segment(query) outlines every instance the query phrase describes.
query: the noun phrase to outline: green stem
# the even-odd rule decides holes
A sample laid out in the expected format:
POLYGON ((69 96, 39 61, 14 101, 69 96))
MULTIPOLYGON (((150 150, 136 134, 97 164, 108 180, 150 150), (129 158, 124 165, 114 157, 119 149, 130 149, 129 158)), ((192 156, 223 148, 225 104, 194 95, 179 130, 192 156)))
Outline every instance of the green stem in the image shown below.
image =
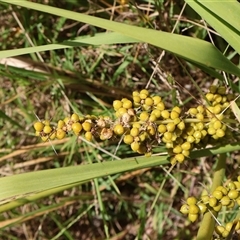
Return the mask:
MULTIPOLYGON (((209 212, 207 212, 204 216, 201 223, 200 227, 198 231, 197 238, 196 240, 201 240, 212 239, 213 233, 214 232, 215 220, 211 213, 209 212)), ((226 161, 226 154, 221 154, 218 159, 213 178, 213 183, 211 189, 211 194, 216 188, 216 187, 220 186, 225 175, 226 161)), ((215 215, 215 217, 217 217, 217 213, 213 215, 215 215)))

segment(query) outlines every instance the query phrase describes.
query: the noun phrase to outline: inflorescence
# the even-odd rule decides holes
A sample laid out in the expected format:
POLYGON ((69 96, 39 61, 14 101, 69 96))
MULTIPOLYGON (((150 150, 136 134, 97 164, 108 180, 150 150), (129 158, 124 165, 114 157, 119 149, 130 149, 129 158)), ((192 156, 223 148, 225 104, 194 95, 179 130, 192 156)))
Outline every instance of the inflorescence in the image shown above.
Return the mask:
MULTIPOLYGON (((181 163, 189 157, 191 151, 196 148, 203 148, 210 144, 215 145, 218 143, 222 143, 231 138, 232 130, 229 124, 235 123, 233 114, 229 107, 231 102, 234 98, 234 94, 226 94, 226 87, 211 86, 207 94, 206 92, 204 104, 193 107, 187 110, 178 106, 173 107, 171 110, 167 109, 161 97, 156 95, 150 95, 149 91, 145 89, 132 92, 132 100, 125 98, 113 101, 113 106, 115 113, 114 119, 108 116, 96 116, 92 115, 80 116, 75 113, 61 120, 56 124, 52 125, 49 120, 38 121, 33 124, 37 135, 44 141, 56 139, 62 139, 72 132, 77 136, 84 136, 86 140, 91 141, 94 139, 97 141, 112 140, 121 140, 131 147, 132 151, 140 154, 151 155, 153 147, 161 145, 165 145, 169 155, 172 164, 181 163)), ((203 194, 200 200, 190 196, 180 210, 183 214, 188 215, 188 219, 193 222, 196 221, 199 215, 209 211, 213 214, 217 213, 224 207, 231 209, 237 205, 240 206, 240 176, 237 181, 230 182, 226 187, 218 186, 212 194, 203 194)), ((236 231, 240 229, 240 220, 227 223, 226 226, 217 225, 215 231, 220 238, 227 238, 233 227, 236 231)))
POLYGON ((161 97, 156 95, 152 96, 148 90, 134 91, 131 100, 125 98, 113 101, 113 106, 115 113, 115 120, 107 116, 99 116, 87 115, 83 117, 75 113, 70 116, 58 121, 57 126, 52 126, 48 120, 39 121, 34 124, 34 128, 36 131, 36 136, 40 136, 43 141, 58 139, 62 139, 71 132, 78 136, 83 136, 89 141, 95 140, 100 141, 115 139, 123 139, 123 142, 131 147, 132 151, 136 152, 140 154, 150 155, 154 146, 165 145, 171 158, 171 163, 174 164, 178 162, 181 163, 186 159, 194 148, 200 148, 204 147, 208 144, 215 144, 226 135, 232 133, 224 122, 232 113, 228 108, 231 100, 233 100, 233 94, 226 94, 226 87, 211 86, 209 91, 205 96, 205 104, 183 111, 183 108, 176 106, 169 110, 166 107, 161 97))
MULTIPOLYGON (((226 187, 222 186, 218 186, 213 192, 212 194, 203 193, 200 199, 198 200, 194 197, 189 197, 186 201, 186 203, 182 205, 180 210, 184 215, 188 215, 188 219, 192 222, 196 221, 200 214, 204 214, 205 212, 210 211, 214 215, 219 212, 220 212, 223 207, 225 207, 229 210, 237 206, 239 209, 240 203, 240 175, 236 181, 232 181, 228 183, 226 187)), ((215 232, 219 237, 224 238, 228 237, 228 236, 231 231, 234 222, 228 222, 225 226, 221 225, 217 225, 215 228, 215 232)), ((240 228, 240 220, 239 218, 234 227, 237 232, 240 228)))

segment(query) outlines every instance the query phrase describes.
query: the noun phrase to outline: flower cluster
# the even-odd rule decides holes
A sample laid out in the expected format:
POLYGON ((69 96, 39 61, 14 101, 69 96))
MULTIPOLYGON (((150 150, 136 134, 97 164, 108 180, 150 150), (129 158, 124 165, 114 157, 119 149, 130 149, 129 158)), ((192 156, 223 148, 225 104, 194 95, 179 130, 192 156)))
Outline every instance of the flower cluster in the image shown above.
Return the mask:
MULTIPOLYGON (((214 190, 212 194, 203 194, 200 200, 198 200, 194 197, 189 197, 186 202, 186 203, 182 205, 180 210, 183 214, 188 215, 188 219, 193 222, 197 220, 199 214, 203 214, 207 211, 211 211, 213 214, 217 212, 221 211, 222 207, 226 207, 228 209, 232 209, 236 206, 240 207, 240 176, 238 176, 238 180, 229 182, 227 186, 219 186, 214 190)), ((233 225, 233 222, 228 222, 225 227, 221 225, 217 225, 215 229, 216 233, 221 237, 227 238, 233 225)), ((240 223, 239 220, 235 227, 236 231, 240 229, 240 223)))
POLYGON ((83 135, 89 141, 95 140, 100 141, 115 139, 123 139, 123 142, 131 147, 132 151, 142 154, 150 155, 154 146, 165 145, 168 152, 171 157, 171 163, 174 164, 178 162, 181 163, 188 157, 192 149, 204 147, 209 143, 213 144, 230 132, 227 126, 224 122, 224 119, 229 117, 232 112, 228 110, 224 111, 229 105, 234 96, 226 93, 225 87, 212 86, 209 91, 205 96, 205 104, 184 111, 181 107, 176 106, 171 109, 167 109, 161 97, 156 95, 151 95, 148 90, 134 91, 131 99, 124 98, 113 102, 113 106, 115 113, 115 119, 105 116, 97 116, 87 115, 83 117, 75 113, 70 116, 58 121, 55 127, 50 125, 49 120, 39 121, 34 124, 34 128, 37 136, 40 136, 43 141, 55 139, 63 139, 68 133, 73 132, 76 136, 83 135))

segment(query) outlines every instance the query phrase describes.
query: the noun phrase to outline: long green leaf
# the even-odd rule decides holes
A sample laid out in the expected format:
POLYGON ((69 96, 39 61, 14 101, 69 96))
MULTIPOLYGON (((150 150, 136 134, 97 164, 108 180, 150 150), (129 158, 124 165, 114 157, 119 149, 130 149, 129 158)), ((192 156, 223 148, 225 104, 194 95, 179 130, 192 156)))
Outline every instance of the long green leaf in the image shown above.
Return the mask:
POLYGON ((159 165, 165 164, 169 162, 166 156, 159 157, 150 157, 152 158, 145 157, 131 158, 123 160, 115 160, 115 161, 90 164, 62 168, 52 169, 27 173, 23 174, 14 175, 9 177, 0 178, 0 184, 1 188, 0 195, 0 202, 5 199, 6 199, 18 196, 22 196, 26 194, 36 193, 47 190, 64 186, 71 184, 84 182, 93 179, 97 177, 107 176, 113 174, 126 171, 154 166, 159 165))
POLYGON ((233 0, 229 1, 220 1, 222 0, 215 1, 211 1, 205 0, 199 1, 185 0, 188 5, 192 7, 196 12, 212 26, 240 55, 240 43, 239 45, 240 39, 240 5, 237 1, 233 0))
MULTIPOLYGON (((120 160, 114 160, 116 161, 98 163, 69 167, 32 172, 0 178, 0 184, 1 188, 0 195, 0 202, 1 202, 24 196, 29 194, 38 194, 52 189, 51 193, 59 188, 62 190, 69 188, 69 185, 81 184, 82 183, 98 177, 106 176, 117 173, 150 167, 167 164, 169 163, 167 156, 156 156, 152 157, 139 157, 120 160)), ((219 147, 200 150, 192 152, 190 156, 192 158, 196 158, 234 151, 240 150, 240 143, 235 143, 235 144, 219 147)), ((47 196, 44 193, 43 196, 47 196)))
POLYGON ((8 50, 0 51, 0 59, 10 57, 33 53, 37 52, 54 50, 59 49, 61 49, 91 45, 116 44, 123 43, 123 44, 137 42, 140 42, 132 38, 127 37, 121 34, 114 32, 110 32, 112 33, 101 33, 97 34, 93 37, 83 37, 72 40, 65 41, 61 43, 44 45, 40 46, 29 47, 17 49, 8 50))
MULTIPOLYGON (((165 32, 142 28, 112 21, 82 14, 41 4, 36 3, 32 2, 24 1, 0 0, 3 2, 29 8, 48 13, 67 18, 83 22, 103 28, 120 33, 131 38, 154 45, 173 53, 191 62, 199 64, 201 66, 218 69, 240 76, 240 69, 230 62, 227 58, 223 56, 221 52, 215 48, 212 44, 198 39, 193 38, 165 32)), ((0 56, 1 58, 1 51, 0 56)))

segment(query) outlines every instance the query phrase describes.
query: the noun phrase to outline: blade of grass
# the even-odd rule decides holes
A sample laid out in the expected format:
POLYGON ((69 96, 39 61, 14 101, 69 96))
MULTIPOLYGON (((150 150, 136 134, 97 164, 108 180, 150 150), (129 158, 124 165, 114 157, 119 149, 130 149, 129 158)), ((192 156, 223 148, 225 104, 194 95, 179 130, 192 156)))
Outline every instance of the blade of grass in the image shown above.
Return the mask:
POLYGON ((204 0, 200 2, 200 1, 185 0, 187 4, 193 8, 196 12, 212 26, 240 55, 239 35, 240 37, 240 19, 239 15, 240 9, 240 4, 236 1, 208 1, 204 0))
POLYGON ((9 198, 30 193, 39 192, 50 189, 79 182, 79 184, 84 181, 87 181, 91 179, 121 172, 148 167, 161 164, 160 165, 168 163, 167 156, 162 156, 160 157, 149 158, 145 157, 131 158, 123 160, 84 165, 62 168, 52 169, 22 174, 6 177, 0 179, 1 190, 0 195, 0 201, 9 198))
MULTIPOLYGON (((12 200, 10 198, 23 197, 27 194, 37 194, 43 191, 52 189, 53 192, 55 187, 56 188, 66 187, 66 190, 72 184, 80 184, 95 178, 106 176, 117 173, 166 164, 170 163, 167 156, 154 156, 150 157, 143 157, 129 158, 117 161, 105 162, 84 165, 61 168, 38 171, 21 174, 7 177, 0 178, 1 191, 0 194, 0 201, 12 200)), ((210 148, 191 152, 190 158, 196 158, 234 151, 240 150, 240 143, 235 143, 216 148, 210 148)), ((50 190, 49 195, 53 193, 50 190)), ((25 204, 24 200, 21 204, 25 204)))
POLYGON ((77 47, 91 45, 115 44, 119 44, 119 43, 123 44, 127 43, 140 42, 135 39, 128 37, 124 36, 121 34, 114 32, 110 33, 101 33, 97 34, 93 37, 80 37, 73 40, 63 41, 65 42, 60 43, 43 45, 41 46, 29 47, 17 49, 8 50, 0 51, 0 59, 3 58, 11 57, 16 56, 33 53, 37 52, 48 51, 67 48, 77 47))
MULTIPOLYGON (((32 2, 23 1, 19 1, 13 2, 9 0, 1 0, 0 2, 4 2, 48 13, 86 23, 120 33, 124 35, 135 39, 139 41, 145 42, 156 46, 175 54, 193 63, 196 63, 202 66, 209 68, 214 68, 240 76, 240 69, 230 62, 227 58, 222 55, 222 53, 211 44, 205 41, 193 38, 175 34, 132 26, 125 24, 111 21, 70 11, 32 2)), ((1 58, 1 51, 0 56, 1 58)))

